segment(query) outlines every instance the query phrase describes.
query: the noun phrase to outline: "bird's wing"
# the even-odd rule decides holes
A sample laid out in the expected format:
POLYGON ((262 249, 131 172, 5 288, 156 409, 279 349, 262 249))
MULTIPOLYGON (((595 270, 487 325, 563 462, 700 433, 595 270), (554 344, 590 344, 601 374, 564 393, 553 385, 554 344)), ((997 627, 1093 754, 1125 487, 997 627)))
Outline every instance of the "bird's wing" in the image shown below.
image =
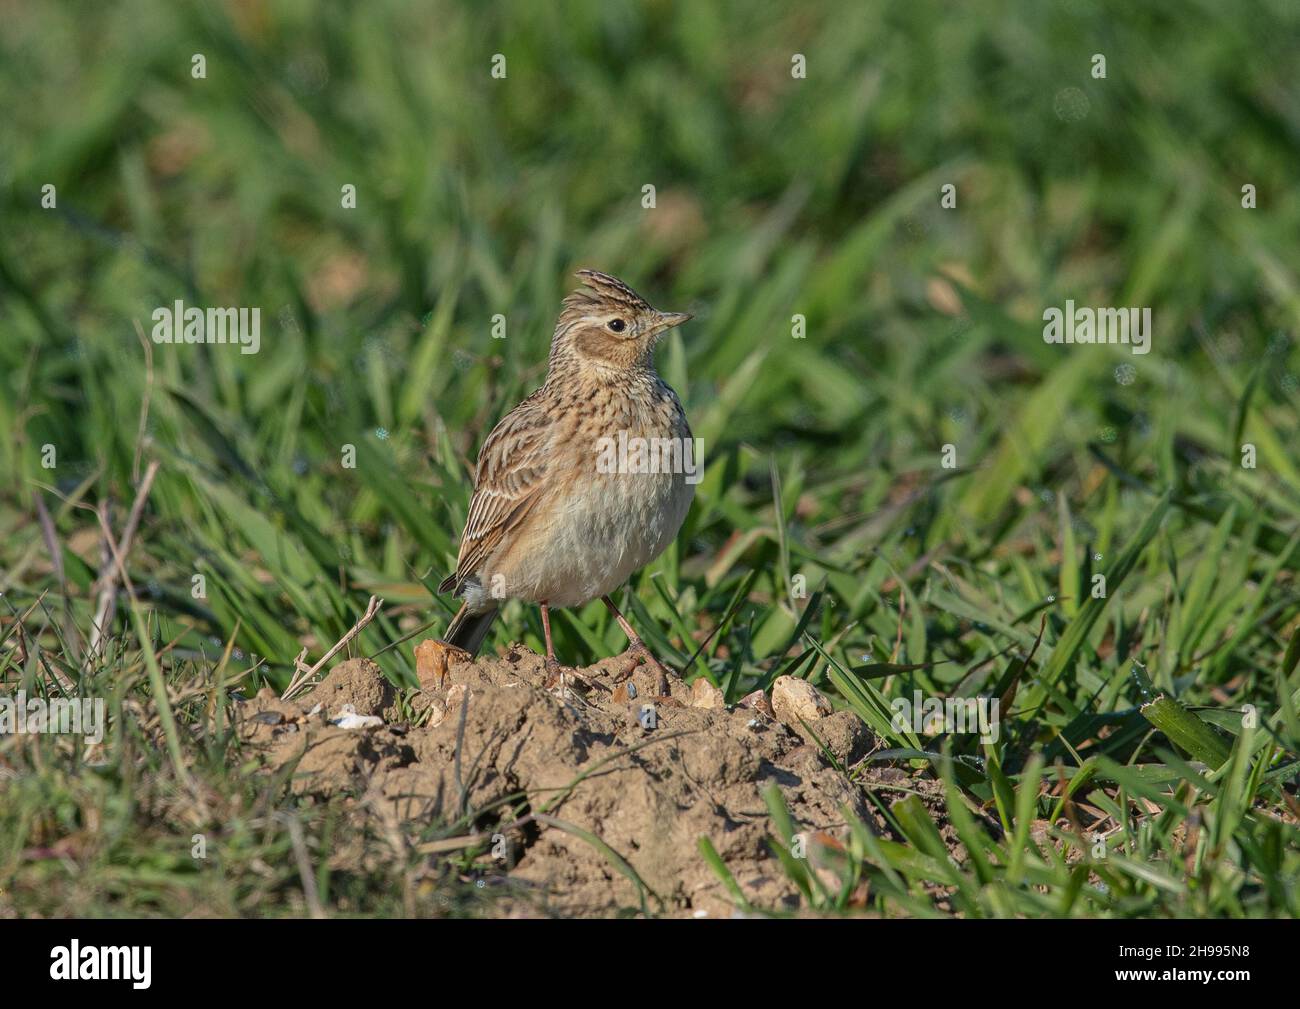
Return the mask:
POLYGON ((466 578, 479 573, 482 566, 493 554, 506 534, 518 526, 537 501, 545 481, 553 422, 540 397, 540 389, 524 400, 498 423, 483 444, 478 459, 474 492, 460 546, 455 574, 444 581, 441 591, 459 587, 466 578))

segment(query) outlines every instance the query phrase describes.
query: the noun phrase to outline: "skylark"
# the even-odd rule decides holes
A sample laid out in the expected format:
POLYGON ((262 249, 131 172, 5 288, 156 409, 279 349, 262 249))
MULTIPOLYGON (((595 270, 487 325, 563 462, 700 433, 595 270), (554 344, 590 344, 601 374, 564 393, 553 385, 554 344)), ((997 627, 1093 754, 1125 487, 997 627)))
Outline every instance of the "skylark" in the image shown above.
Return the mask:
POLYGON ((687 472, 695 457, 690 428, 678 397, 654 370, 653 351, 662 334, 692 318, 689 314, 658 312, 622 281, 597 271, 578 272, 587 287, 565 297, 552 340, 546 381, 499 422, 479 451, 473 495, 454 573, 438 587, 465 599, 444 636, 444 641, 475 655, 505 599, 539 603, 550 674, 559 675, 551 633, 549 608, 580 606, 600 597, 618 621, 638 659, 654 667, 665 690, 664 671, 608 595, 668 547, 682 526, 695 490, 687 472), (681 461, 684 447, 687 466, 658 465, 668 459, 681 461), (642 446, 630 466, 625 447, 642 446))

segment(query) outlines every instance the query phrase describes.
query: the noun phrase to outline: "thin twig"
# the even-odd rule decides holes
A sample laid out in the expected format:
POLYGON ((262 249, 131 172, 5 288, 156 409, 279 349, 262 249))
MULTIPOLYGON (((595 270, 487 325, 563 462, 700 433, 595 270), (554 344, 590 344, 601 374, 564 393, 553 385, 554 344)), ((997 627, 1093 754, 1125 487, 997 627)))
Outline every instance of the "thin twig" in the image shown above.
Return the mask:
POLYGON ((535 818, 534 814, 528 813, 508 824, 495 826, 488 830, 472 834, 436 840, 419 845, 416 850, 423 855, 432 855, 458 851, 490 841, 498 834, 503 835, 513 830, 517 830, 533 822, 535 818))
POLYGON ((79 645, 67 587, 65 567, 61 548, 58 541, 56 528, 39 489, 34 489, 32 493, 44 541, 50 556, 52 570, 59 585, 62 603, 64 634, 74 659, 80 663, 79 645))
POLYGON ((96 614, 91 630, 90 652, 94 654, 105 637, 115 615, 116 588, 120 578, 132 596, 135 595, 125 568, 125 559, 129 552, 140 523, 145 503, 160 465, 159 460, 152 460, 141 481, 120 541, 114 546, 112 531, 107 519, 106 507, 102 506, 97 512, 109 555, 100 574, 101 587, 96 614))
POLYGON ((327 916, 321 904, 305 841, 304 832, 296 814, 286 811, 280 811, 275 814, 275 818, 285 825, 288 831, 309 914, 312 919, 325 919, 327 916))
POLYGON ((899 613, 896 639, 890 661, 897 662, 900 654, 904 629, 904 625, 906 608, 906 592, 900 582, 899 591, 899 613))
POLYGON ((347 633, 317 662, 309 668, 302 668, 307 653, 305 647, 295 661, 295 675, 282 695, 282 700, 288 700, 303 687, 333 657, 340 651, 368 625, 378 613, 383 603, 382 598, 371 595, 366 611, 347 633))
POLYGON ((138 481, 141 458, 144 442, 154 377, 152 349, 152 345, 145 335, 141 324, 138 318, 133 318, 134 327, 145 352, 145 362, 146 366, 145 387, 142 399, 133 463, 132 474, 133 481, 138 481))
POLYGON ((100 588, 95 611, 91 624, 88 657, 96 654, 100 647, 101 627, 106 632, 115 615, 115 585, 113 581, 112 552, 112 536, 108 513, 109 505, 106 497, 95 506, 86 506, 96 515, 101 531, 100 568, 96 583, 100 588))

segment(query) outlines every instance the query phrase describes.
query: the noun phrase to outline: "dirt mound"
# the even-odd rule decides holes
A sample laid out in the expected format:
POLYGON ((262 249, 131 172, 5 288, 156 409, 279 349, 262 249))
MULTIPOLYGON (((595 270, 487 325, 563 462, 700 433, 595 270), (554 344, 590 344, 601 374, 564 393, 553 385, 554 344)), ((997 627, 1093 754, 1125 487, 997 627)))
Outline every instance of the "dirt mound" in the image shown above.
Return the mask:
MULTIPOLYGON (((776 711, 799 730, 780 722, 761 693, 727 709, 720 692, 705 681, 689 686, 670 674, 666 693, 651 671, 627 654, 549 680, 542 658, 516 645, 504 657, 469 660, 432 641, 416 648, 423 687, 410 701, 401 703, 372 662, 359 658, 340 663, 319 686, 299 700, 284 703, 267 690, 241 708, 240 734, 274 772, 293 764, 293 791, 322 799, 343 796, 360 814, 375 817, 380 829, 416 838, 430 825, 450 825, 455 836, 477 835, 500 880, 522 907, 570 915, 610 915, 643 908, 671 915, 729 915, 736 904, 700 852, 700 838, 709 839, 750 901, 765 908, 796 904, 798 891, 764 843, 771 824, 763 792, 778 785, 798 830, 845 838, 845 811, 872 823, 864 791, 831 763, 798 720, 803 717, 844 768, 861 759, 875 743, 867 727, 851 712, 830 713, 824 698, 794 680, 775 691, 776 711)), ((468 844, 442 838, 419 850, 444 853, 468 844)))

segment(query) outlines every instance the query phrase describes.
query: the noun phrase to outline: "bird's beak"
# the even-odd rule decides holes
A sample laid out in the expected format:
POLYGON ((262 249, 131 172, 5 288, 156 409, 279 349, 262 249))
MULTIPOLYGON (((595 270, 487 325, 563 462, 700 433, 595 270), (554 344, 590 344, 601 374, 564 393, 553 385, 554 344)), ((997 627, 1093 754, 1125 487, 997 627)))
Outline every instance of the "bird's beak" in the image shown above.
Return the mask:
POLYGON ((692 314, 686 313, 674 313, 658 312, 650 334, 656 335, 683 324, 693 318, 692 314))

